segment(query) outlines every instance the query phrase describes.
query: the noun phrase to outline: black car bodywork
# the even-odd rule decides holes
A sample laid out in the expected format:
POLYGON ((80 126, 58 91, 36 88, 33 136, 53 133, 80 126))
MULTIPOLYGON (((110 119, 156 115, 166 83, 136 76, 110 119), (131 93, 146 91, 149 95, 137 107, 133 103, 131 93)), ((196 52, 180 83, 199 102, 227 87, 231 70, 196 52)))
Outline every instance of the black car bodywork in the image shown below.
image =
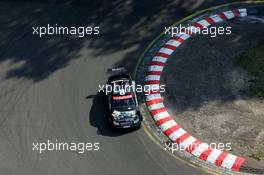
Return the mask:
POLYGON ((115 128, 124 128, 139 127, 141 126, 142 116, 140 115, 135 88, 132 88, 135 84, 128 72, 123 72, 110 76, 107 83, 107 87, 111 89, 107 93, 108 98, 109 112, 109 118, 108 120, 111 126, 115 128))

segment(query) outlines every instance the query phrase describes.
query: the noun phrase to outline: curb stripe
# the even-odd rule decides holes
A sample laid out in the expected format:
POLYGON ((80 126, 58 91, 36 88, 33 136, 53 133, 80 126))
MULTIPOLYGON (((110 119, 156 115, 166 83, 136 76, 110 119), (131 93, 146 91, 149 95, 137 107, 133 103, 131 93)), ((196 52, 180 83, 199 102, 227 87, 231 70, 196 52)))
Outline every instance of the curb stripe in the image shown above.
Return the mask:
POLYGON ((215 23, 223 22, 223 19, 217 14, 215 15, 210 16, 210 17, 214 22, 215 23))
POLYGON ((171 55, 174 50, 162 47, 159 51, 161 53, 162 53, 166 54, 171 55))
POLYGON ((169 45, 171 45, 177 48, 178 47, 181 45, 181 42, 177 41, 173 39, 170 39, 169 42, 168 40, 166 44, 169 45))
POLYGON ((215 23, 213 19, 209 17, 205 18, 205 19, 210 25, 215 23))
POLYGON ((242 165, 245 160, 245 159, 241 157, 237 157, 234 164, 233 165, 231 169, 234 171, 238 171, 242 165))
POLYGON ((216 160, 220 155, 222 152, 222 151, 215 149, 213 149, 213 150, 209 156, 208 156, 206 161, 210 162, 214 164, 215 164, 216 160))
POLYGON ((224 12, 220 13, 218 15, 221 19, 225 21, 226 20, 228 19, 224 12))
POLYGON ((150 85, 153 84, 151 85, 156 84, 160 84, 160 80, 146 80, 145 83, 146 85, 150 85))
MULTIPOLYGON (((144 92, 155 91, 153 90, 158 91, 160 90, 160 85, 158 84, 145 84, 144 88, 144 92)), ((154 81, 153 79, 152 81, 154 81)))
POLYGON ((203 25, 197 22, 196 22, 192 24, 194 27, 201 29, 205 28, 204 27, 203 25))
POLYGON ((195 148, 196 147, 201 144, 201 141, 197 140, 194 142, 193 142, 190 146, 185 149, 187 152, 192 153, 195 148))
POLYGON ((221 166, 225 167, 229 169, 231 169, 235 161, 237 156, 231 155, 233 154, 228 154, 227 156, 223 161, 221 166))
POLYGON ((147 81, 154 80, 160 80, 160 75, 149 75, 145 77, 146 82, 147 81))
POLYGON ((195 142, 197 139, 192 136, 189 137, 180 143, 180 147, 183 149, 185 149, 195 142))
POLYGON ((203 152, 202 153, 199 157, 199 159, 204 160, 204 161, 207 160, 208 157, 213 150, 209 147, 207 148, 209 149, 207 149, 203 152))
POLYGON ((164 58, 168 58, 170 55, 165 53, 159 52, 155 55, 157 56, 164 57, 164 58))
POLYGON ((167 44, 166 43, 163 47, 163 48, 167 48, 173 50, 174 51, 177 47, 173 45, 167 44))
POLYGON ((146 101, 148 101, 158 99, 162 99, 162 98, 160 94, 151 94, 146 96, 146 101))
POLYGON ((182 41, 188 40, 186 39, 190 38, 190 35, 189 35, 185 33, 179 33, 175 36, 182 39, 184 40, 182 41))
POLYGON ((166 118, 166 117, 170 116, 167 111, 163 112, 162 112, 153 116, 153 117, 155 120, 156 121, 162 119, 162 118, 166 118))
POLYGON ((164 104, 162 103, 155 103, 155 104, 148 106, 148 109, 151 111, 157 109, 164 108, 164 104))
POLYGON ((161 56, 156 56, 151 60, 153 61, 157 61, 165 63, 166 62, 168 58, 160 57, 161 56))
POLYGON ((163 66, 149 66, 148 69, 150 71, 162 71, 163 70, 163 66))
POLYGON ((186 133, 181 136, 175 140, 175 143, 179 144, 183 142, 185 140, 190 137, 190 134, 186 132, 186 133))
POLYGON ((149 71, 145 73, 147 74, 145 75, 161 75, 162 72, 160 71, 149 71))
POLYGON ((170 120, 171 120, 173 119, 169 116, 167 117, 166 117, 162 119, 156 121, 156 125, 159 126, 164 123, 170 120))
POLYGON ((161 99, 156 99, 148 101, 147 102, 147 106, 153 105, 154 104, 163 102, 164 101, 160 98, 161 99))
POLYGON ((198 31, 199 33, 200 28, 193 26, 193 23, 192 25, 188 27, 188 30, 192 36, 193 35, 196 34, 198 31))
POLYGON ((248 16, 247 15, 247 9, 238 9, 239 13, 240 13, 240 17, 248 16))
POLYGON ((180 33, 178 34, 181 34, 190 35, 190 36, 194 34, 191 29, 190 27, 188 28, 182 29, 180 33))
POLYGON ((162 108, 155 109, 150 111, 153 116, 159 113, 167 111, 166 110, 166 108, 164 107, 160 107, 162 108))
POLYGON ((204 19, 201 20, 197 22, 197 23, 203 26, 204 28, 210 26, 211 24, 204 19))
POLYGON ((173 132, 181 128, 181 126, 180 125, 176 125, 172 127, 167 129, 168 130, 163 131, 163 133, 167 136, 171 135, 173 132))
POLYGON ((235 17, 239 17, 240 15, 240 13, 238 9, 236 9, 232 10, 232 11, 235 17))
POLYGON ((184 41, 184 39, 180 37, 175 36, 177 37, 172 37, 171 39, 180 43, 183 43, 184 41))
POLYGON ((227 17, 227 19, 231 19, 235 17, 234 13, 233 12, 229 10, 230 11, 226 11, 222 13, 227 17))
POLYGON ((217 166, 221 166, 222 164, 222 163, 226 157, 227 157, 228 153, 222 151, 218 158, 216 159, 215 163, 217 166))
POLYGON ((169 138, 173 141, 175 142, 177 139, 186 133, 188 133, 186 131, 181 128, 178 129, 169 135, 169 138))
POLYGON ((149 90, 145 91, 145 95, 156 94, 160 94, 160 90, 158 89, 154 90, 149 90))
POLYGON ((177 125, 175 121, 174 120, 170 120, 164 123, 159 126, 162 130, 166 130, 172 127, 177 125))
POLYGON ((207 150, 209 146, 205 143, 202 143, 197 146, 195 148, 192 153, 194 155, 197 157, 200 157, 203 152, 207 150))
POLYGON ((153 61, 149 63, 151 64, 149 65, 158 66, 164 66, 165 63, 157 61, 153 61))

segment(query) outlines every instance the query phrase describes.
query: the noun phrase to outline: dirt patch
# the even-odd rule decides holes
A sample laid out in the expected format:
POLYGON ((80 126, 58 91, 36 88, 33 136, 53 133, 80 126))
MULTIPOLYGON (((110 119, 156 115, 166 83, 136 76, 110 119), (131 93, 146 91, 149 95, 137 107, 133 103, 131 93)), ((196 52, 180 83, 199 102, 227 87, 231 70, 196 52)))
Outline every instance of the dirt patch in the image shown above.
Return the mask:
POLYGON ((163 95, 165 100, 165 104, 168 110, 179 124, 194 136, 207 143, 231 143, 231 150, 228 152, 243 156, 248 157, 246 164, 258 168, 264 168, 264 161, 258 157, 262 156, 264 148, 264 101, 260 98, 251 96, 246 93, 251 87, 250 80, 255 77, 237 64, 237 58, 247 49, 257 46, 259 39, 264 39, 262 31, 264 30, 264 24, 245 20, 235 20, 228 23, 221 24, 221 26, 232 26, 232 34, 227 36, 220 36, 213 38, 206 36, 197 36, 187 41, 182 45, 177 50, 167 63, 161 78, 162 84, 166 84, 166 91, 163 95))

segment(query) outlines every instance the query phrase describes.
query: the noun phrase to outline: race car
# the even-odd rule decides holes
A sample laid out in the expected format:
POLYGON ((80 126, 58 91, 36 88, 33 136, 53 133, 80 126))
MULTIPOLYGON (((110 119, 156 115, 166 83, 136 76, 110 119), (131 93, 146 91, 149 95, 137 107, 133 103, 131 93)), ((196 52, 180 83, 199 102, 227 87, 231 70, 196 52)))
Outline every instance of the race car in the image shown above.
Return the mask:
POLYGON ((108 120, 110 124, 113 128, 125 128, 140 127, 141 125, 142 117, 139 110, 136 92, 135 91, 135 83, 126 69, 120 68, 115 68, 117 69, 112 69, 112 73, 114 72, 115 74, 110 76, 107 83, 108 92, 107 94, 108 98, 109 110, 109 120, 108 120))

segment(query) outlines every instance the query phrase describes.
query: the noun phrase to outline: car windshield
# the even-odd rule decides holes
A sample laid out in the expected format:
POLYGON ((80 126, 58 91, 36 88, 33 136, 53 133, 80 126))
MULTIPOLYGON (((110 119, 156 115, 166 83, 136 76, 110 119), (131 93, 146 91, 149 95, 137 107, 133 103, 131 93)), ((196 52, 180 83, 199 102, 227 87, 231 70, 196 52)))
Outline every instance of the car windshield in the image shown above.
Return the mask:
POLYGON ((112 82, 111 86, 112 85, 113 94, 116 95, 120 94, 121 93, 128 94, 132 92, 133 92, 133 87, 128 80, 118 80, 120 81, 116 81, 112 82))
POLYGON ((126 99, 113 99, 112 104, 113 102, 113 107, 118 108, 126 107, 133 108, 135 107, 135 102, 133 98, 128 98, 126 99))

